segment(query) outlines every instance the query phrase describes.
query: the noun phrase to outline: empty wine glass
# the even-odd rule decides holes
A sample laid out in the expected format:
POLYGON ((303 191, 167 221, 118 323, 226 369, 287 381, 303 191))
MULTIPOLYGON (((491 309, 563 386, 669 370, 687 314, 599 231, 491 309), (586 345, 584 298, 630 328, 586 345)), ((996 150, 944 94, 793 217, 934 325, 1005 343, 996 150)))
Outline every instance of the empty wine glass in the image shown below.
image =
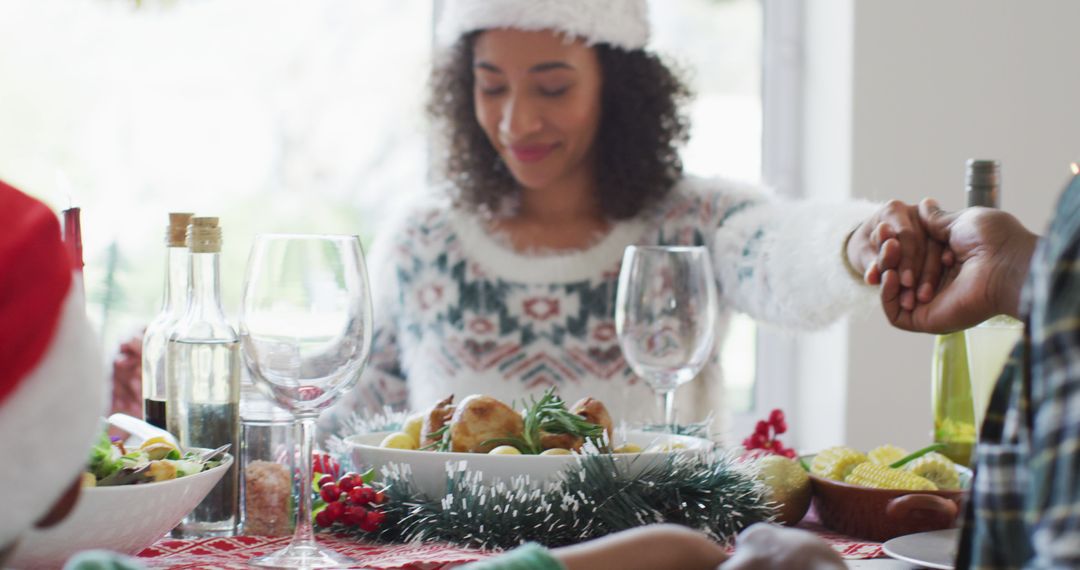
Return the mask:
POLYGON ((356 562, 316 544, 312 526, 312 454, 317 416, 357 381, 370 349, 372 329, 371 300, 360 241, 354 236, 308 235, 258 235, 253 244, 246 273, 240 318, 240 334, 244 357, 256 385, 295 418, 299 446, 300 493, 294 538, 288 547, 250 562, 254 566, 285 568, 323 568, 349 566, 356 562))
POLYGON ((619 277, 615 313, 615 323, 622 352, 634 372, 648 383, 659 396, 665 423, 672 432, 675 428, 674 397, 677 387, 690 381, 698 374, 710 358, 715 342, 718 317, 718 300, 708 250, 700 247, 630 246, 625 250, 619 277))

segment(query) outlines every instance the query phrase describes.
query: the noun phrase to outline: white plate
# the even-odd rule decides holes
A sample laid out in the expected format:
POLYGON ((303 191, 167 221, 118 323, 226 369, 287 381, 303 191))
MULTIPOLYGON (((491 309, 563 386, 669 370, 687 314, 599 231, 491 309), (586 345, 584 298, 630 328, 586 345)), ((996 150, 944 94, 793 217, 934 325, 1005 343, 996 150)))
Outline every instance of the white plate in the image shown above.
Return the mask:
POLYGON ((959 529, 945 529, 902 536, 891 539, 883 544, 883 551, 890 557, 915 564, 922 567, 945 570, 953 570, 959 536, 959 529))
MULTIPOLYGON (((383 448, 378 446, 389 432, 349 436, 345 441, 349 446, 354 464, 358 467, 373 467, 378 471, 390 463, 408 466, 417 489, 430 497, 440 497, 445 494, 448 469, 464 469, 483 473, 484 482, 508 481, 518 477, 528 477, 532 485, 552 480, 560 471, 576 462, 579 456, 569 455, 495 455, 471 453, 420 451, 383 448)), ((654 444, 670 441, 686 448, 680 452, 700 453, 710 450, 714 444, 709 440, 688 436, 675 436, 653 432, 630 431, 624 440, 647 449, 654 444)), ((668 456, 673 452, 644 452, 636 454, 615 454, 616 465, 624 465, 631 477, 668 456)))

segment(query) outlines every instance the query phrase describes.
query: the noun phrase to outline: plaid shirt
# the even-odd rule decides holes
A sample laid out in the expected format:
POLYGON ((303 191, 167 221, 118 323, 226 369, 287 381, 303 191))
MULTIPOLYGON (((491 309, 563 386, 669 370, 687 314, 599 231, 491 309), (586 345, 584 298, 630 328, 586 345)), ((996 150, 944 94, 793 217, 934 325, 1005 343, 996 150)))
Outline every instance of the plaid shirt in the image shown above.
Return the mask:
POLYGON ((976 472, 958 552, 957 568, 1080 568, 1080 177, 1075 177, 1058 203, 1057 214, 1046 237, 1038 245, 1021 299, 1026 331, 1022 342, 1017 345, 995 387, 976 449, 976 472))

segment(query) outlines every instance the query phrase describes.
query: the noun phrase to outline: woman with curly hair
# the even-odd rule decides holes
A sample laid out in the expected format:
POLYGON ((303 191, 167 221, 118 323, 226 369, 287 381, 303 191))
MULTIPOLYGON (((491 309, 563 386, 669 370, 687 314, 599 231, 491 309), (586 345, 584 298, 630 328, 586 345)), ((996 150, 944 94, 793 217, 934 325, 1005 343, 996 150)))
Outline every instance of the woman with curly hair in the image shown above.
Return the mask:
MULTIPOLYGON (((607 405, 616 421, 654 418, 652 391, 631 372, 618 347, 614 324, 614 300, 621 257, 627 245, 704 245, 710 249, 725 313, 733 309, 781 325, 811 327, 826 324, 862 298, 872 299, 881 270, 900 267, 910 306, 918 283, 935 283, 934 274, 913 263, 927 251, 914 212, 895 203, 885 207, 868 204, 825 205, 774 202, 756 187, 718 179, 695 179, 684 174, 678 151, 688 138, 689 124, 680 107, 689 99, 689 89, 661 58, 645 49, 649 31, 646 0, 446 0, 438 32, 441 59, 433 70, 429 110, 440 130, 445 197, 411 209, 378 240, 371 259, 376 292, 376 336, 371 361, 358 388, 338 410, 406 406, 419 411, 450 395, 486 394, 510 403, 555 385, 567 402, 591 395, 607 405)), ((722 385, 714 362, 679 402, 684 421, 721 408, 722 385)), ((926 284, 919 294, 933 294, 926 284)))

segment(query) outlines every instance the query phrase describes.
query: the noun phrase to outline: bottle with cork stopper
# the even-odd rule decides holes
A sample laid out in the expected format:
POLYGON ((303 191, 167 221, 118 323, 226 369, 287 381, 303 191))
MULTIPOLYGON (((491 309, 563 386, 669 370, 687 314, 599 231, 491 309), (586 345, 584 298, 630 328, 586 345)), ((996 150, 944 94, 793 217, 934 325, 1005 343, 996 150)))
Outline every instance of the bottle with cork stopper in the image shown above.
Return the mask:
MULTIPOLYGON (((187 230, 186 241, 190 254, 191 285, 186 310, 169 335, 166 358, 167 426, 183 447, 212 449, 230 443, 230 453, 237 454, 239 439, 240 358, 238 334, 227 322, 221 302, 220 287, 220 258, 222 234, 216 217, 192 217, 187 230)), ((172 531, 175 537, 229 536, 235 534, 238 511, 238 471, 235 464, 204 500, 172 531)))
POLYGON ((166 255, 166 266, 163 299, 160 311, 147 327, 143 337, 142 362, 142 388, 144 420, 163 429, 167 429, 166 416, 166 404, 167 396, 165 363, 168 335, 185 311, 188 297, 190 260, 186 242, 187 228, 193 213, 169 213, 169 222, 165 233, 166 255))

